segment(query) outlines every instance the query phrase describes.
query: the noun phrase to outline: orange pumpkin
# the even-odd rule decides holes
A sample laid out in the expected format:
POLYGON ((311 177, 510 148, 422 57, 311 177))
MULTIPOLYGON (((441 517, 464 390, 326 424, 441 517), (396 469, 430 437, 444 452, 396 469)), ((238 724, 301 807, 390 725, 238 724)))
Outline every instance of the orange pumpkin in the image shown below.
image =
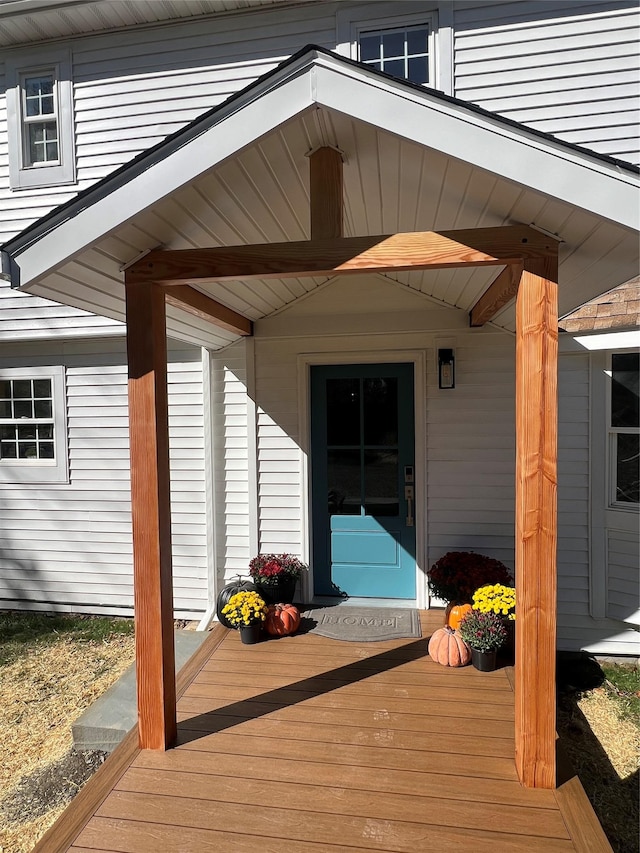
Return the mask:
POLYGON ((471 658, 471 652, 469 648, 459 635, 452 629, 446 626, 435 631, 431 638, 428 645, 428 652, 432 659, 441 665, 455 667, 464 666, 470 662, 471 658))
POLYGON ((288 635, 296 631, 300 624, 301 618, 299 610, 291 604, 285 603, 281 603, 268 606, 265 624, 266 631, 273 636, 281 636, 288 635))
POLYGON ((464 603, 462 604, 452 604, 448 606, 446 613, 446 618, 445 625, 446 625, 454 630, 458 629, 461 620, 466 614, 468 612, 472 610, 472 605, 468 603, 464 603))

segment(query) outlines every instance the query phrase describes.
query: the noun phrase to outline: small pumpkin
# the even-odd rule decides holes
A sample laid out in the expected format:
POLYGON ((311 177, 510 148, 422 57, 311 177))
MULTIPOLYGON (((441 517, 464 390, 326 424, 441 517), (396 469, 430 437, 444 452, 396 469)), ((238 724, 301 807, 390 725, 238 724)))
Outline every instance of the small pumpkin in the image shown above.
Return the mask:
POLYGON ((236 580, 226 585, 219 593, 216 600, 216 611, 218 619, 225 627, 235 629, 236 626, 231 623, 222 611, 233 595, 241 591, 255 591, 256 587, 251 581, 243 581, 239 575, 236 580))
POLYGON ((460 604, 450 604, 447 609, 445 625, 446 625, 454 630, 458 629, 461 620, 468 612, 472 610, 472 605, 469 603, 464 603, 460 604))
POLYGON ((300 612, 294 605, 286 603, 278 603, 268 607, 265 623, 266 632, 273 636, 283 636, 288 635, 296 631, 300 624, 301 618, 300 612))
POLYGON ((467 665, 471 659, 471 652, 468 646, 462 639, 452 628, 446 626, 435 631, 430 639, 428 646, 428 652, 431 658, 438 663, 444 666, 458 667, 467 665))

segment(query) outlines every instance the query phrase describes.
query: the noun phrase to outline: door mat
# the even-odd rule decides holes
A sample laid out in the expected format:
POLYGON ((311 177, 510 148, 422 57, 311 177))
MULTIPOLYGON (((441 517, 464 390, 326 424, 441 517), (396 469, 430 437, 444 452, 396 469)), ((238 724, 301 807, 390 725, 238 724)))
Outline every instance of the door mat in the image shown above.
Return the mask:
POLYGON ((333 639, 355 642, 370 642, 417 637, 421 637, 420 621, 418 611, 410 608, 386 608, 351 606, 338 606, 313 609, 303 614, 309 632, 318 634, 333 639))

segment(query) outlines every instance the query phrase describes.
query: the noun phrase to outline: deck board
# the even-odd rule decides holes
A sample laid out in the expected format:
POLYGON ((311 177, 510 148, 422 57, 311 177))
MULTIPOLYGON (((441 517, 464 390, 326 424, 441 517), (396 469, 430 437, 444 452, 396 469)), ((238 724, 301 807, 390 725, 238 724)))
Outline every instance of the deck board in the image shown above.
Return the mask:
POLYGON ((281 852, 283 844, 297 853, 335 853, 474 850, 480 853, 575 853, 608 849, 592 813, 581 822, 581 811, 590 808, 575 786, 558 791, 523 789, 517 778, 514 761, 514 698, 508 670, 482 674, 470 667, 448 670, 432 662, 426 654, 426 638, 441 622, 441 614, 422 614, 424 638, 376 643, 344 643, 309 634, 243 647, 236 633, 219 630, 181 685, 177 747, 166 752, 138 751, 131 755, 125 771, 114 775, 84 822, 75 817, 76 834, 65 845, 40 849, 80 853, 182 853, 186 851, 281 852))

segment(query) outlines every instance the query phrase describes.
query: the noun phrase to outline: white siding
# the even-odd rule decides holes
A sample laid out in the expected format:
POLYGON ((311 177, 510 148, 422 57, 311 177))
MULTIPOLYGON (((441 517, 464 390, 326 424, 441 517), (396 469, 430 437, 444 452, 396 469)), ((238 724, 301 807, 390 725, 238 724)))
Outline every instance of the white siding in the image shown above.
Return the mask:
MULTIPOLYGON (((26 345, 0 348, 0 364, 5 367, 51 364, 66 365, 70 483, 53 486, 29 486, 0 482, 0 607, 131 614, 133 599, 126 360, 121 340, 104 342, 100 346, 80 343, 49 344, 46 356, 40 346, 26 345)), ((169 394, 174 602, 176 616, 186 617, 205 611, 207 600, 206 523, 204 472, 203 418, 200 350, 187 349, 170 352, 169 394)))
POLYGON ((213 436, 213 449, 214 467, 216 564, 221 581, 229 580, 240 574, 246 575, 251 557, 251 525, 256 523, 251 518, 250 462, 252 447, 249 421, 252 407, 247 390, 247 372, 246 341, 239 341, 234 345, 213 354, 212 364, 213 436))
POLYGON ((515 376, 514 339, 506 334, 491 334, 486 332, 479 334, 472 332, 458 333, 455 350, 456 388, 451 391, 439 391, 435 347, 429 350, 427 396, 427 484, 428 566, 449 550, 472 550, 498 559, 514 570, 514 509, 515 419, 514 398, 515 376))
POLYGON ((638 108, 640 60, 638 41, 640 19, 637 3, 593 0, 578 3, 561 0, 533 3, 522 0, 510 2, 461 5, 455 9, 454 82, 456 96, 573 143, 635 163, 639 161, 639 115, 638 108))
POLYGON ((640 546, 638 532, 630 533, 610 529, 607 536, 608 550, 608 566, 607 615, 611 618, 625 621, 636 626, 640 625, 640 546))
POLYGON ((247 13, 122 31, 114 35, 94 35, 71 40, 77 155, 77 186, 12 193, 9 188, 4 67, 0 57, 0 244, 54 207, 84 189, 244 87, 309 42, 335 48, 335 4, 329 3, 247 13))
MULTIPOLYGON (((0 243, 54 208, 244 87, 309 42, 336 50, 336 12, 344 12, 347 3, 302 3, 296 7, 253 10, 216 19, 207 18, 80 37, 57 44, 69 46, 72 54, 78 183, 74 186, 12 192, 9 188, 4 66, 0 57, 0 243)), ((515 0, 456 6, 454 17, 455 95, 570 141, 635 162, 638 150, 638 10, 623 0, 552 0, 541 4, 515 0)), ((26 45, 4 53, 19 56, 34 49, 26 45)), ((393 16, 393 3, 385 8, 393 16)))
MULTIPOLYGON (((590 543, 589 517, 591 502, 603 500, 602 492, 589 476, 590 453, 603 454, 606 449, 599 447, 590 448, 590 355, 584 353, 561 355, 559 377, 559 479, 558 498, 559 518, 558 541, 558 644, 561 649, 583 648, 593 653, 615 655, 640 655, 640 637, 633 627, 623 623, 621 612, 609 610, 605 619, 590 615, 594 610, 593 598, 601 583, 600 573, 607 572, 590 543)), ((637 607, 637 582, 635 597, 627 599, 626 609, 629 616, 629 603, 634 600, 637 607)), ((624 569, 617 574, 622 577, 624 569)))
POLYGON ((109 318, 99 316, 46 299, 28 294, 11 288, 8 282, 0 280, 0 342, 39 339, 80 337, 88 335, 122 334, 122 324, 109 318))

